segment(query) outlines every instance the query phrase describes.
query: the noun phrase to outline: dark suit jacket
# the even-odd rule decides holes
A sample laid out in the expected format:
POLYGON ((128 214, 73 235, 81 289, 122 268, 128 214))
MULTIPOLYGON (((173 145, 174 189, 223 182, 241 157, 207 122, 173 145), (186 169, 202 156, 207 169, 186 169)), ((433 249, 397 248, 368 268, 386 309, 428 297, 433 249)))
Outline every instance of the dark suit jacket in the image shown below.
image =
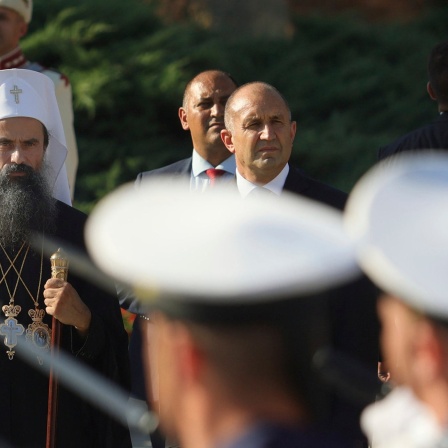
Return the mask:
POLYGON ((284 185, 284 190, 304 196, 308 198, 334 207, 340 210, 344 208, 347 198, 347 194, 335 188, 309 177, 301 170, 295 167, 291 166, 284 185))
POLYGON ((153 176, 163 175, 167 174, 168 175, 176 174, 174 175, 184 175, 186 176, 191 174, 192 166, 192 157, 184 159, 169 165, 156 169, 150 171, 142 172, 138 174, 135 182, 136 186, 140 186, 141 182, 153 176))
MULTIPOLYGON (((330 291, 328 295, 328 308, 331 324, 331 333, 332 349, 345 355, 353 363, 350 376, 346 382, 340 380, 336 386, 337 391, 334 397, 333 412, 329 426, 334 431, 350 439, 346 447, 367 447, 367 442, 360 429, 359 424, 360 413, 367 403, 360 400, 355 402, 351 396, 341 396, 340 392, 345 388, 351 388, 351 382, 360 383, 363 390, 365 380, 365 393, 373 401, 375 397, 375 390, 370 390, 370 384, 375 382, 378 357, 379 324, 376 313, 376 304, 377 290, 366 276, 362 276, 357 279, 330 291)), ((291 166, 283 189, 342 210, 347 200, 347 194, 335 188, 309 177, 300 169, 291 166)))
MULTIPOLYGON (((155 176, 166 175, 171 175, 190 176, 192 168, 192 157, 189 157, 166 166, 156 169, 139 173, 136 178, 135 183, 136 187, 140 187, 141 183, 155 176)), ((128 290, 122 285, 116 285, 121 307, 135 314, 144 313, 139 301, 137 300, 132 292, 128 290)))
POLYGON ((380 148, 378 152, 378 160, 382 160, 390 156, 401 152, 413 150, 442 149, 448 150, 448 113, 443 114, 438 116, 436 120, 430 124, 415 130, 405 135, 388 145, 380 148))
MULTIPOLYGON (((131 374, 132 396, 142 400, 146 400, 147 394, 142 355, 142 343, 141 326, 143 321, 137 316, 134 323, 129 345, 129 356, 131 363, 131 374)), ((139 173, 136 178, 135 183, 138 188, 145 180, 151 179, 153 176, 164 175, 171 175, 190 176, 192 168, 192 158, 190 157, 166 166, 149 171, 139 173)), ((121 285, 117 285, 118 294, 121 307, 139 315, 144 312, 139 302, 133 293, 125 288, 121 285)), ((151 434, 151 441, 153 448, 160 448, 165 447, 165 437, 157 430, 151 434)))

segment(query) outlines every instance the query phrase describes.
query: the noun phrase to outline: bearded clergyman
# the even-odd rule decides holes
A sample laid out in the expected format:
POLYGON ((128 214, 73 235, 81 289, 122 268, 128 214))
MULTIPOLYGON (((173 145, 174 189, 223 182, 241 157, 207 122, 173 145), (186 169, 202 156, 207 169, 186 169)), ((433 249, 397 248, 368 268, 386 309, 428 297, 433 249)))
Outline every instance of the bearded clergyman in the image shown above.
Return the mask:
MULTIPOLYGON (((21 359, 16 352, 21 343, 30 342, 36 349, 36 364, 44 362, 38 354, 50 350, 53 319, 58 321, 61 329, 60 348, 125 389, 129 387, 129 368, 127 352, 127 339, 117 299, 70 272, 67 279, 53 278, 47 249, 54 240, 67 242, 69 246, 85 251, 83 233, 86 216, 58 199, 68 197, 68 185, 55 184, 59 171, 65 169, 64 163, 67 152, 63 130, 52 83, 45 75, 27 70, 14 69, 0 71, 0 338, 0 370, 1 374, 0 393, 0 439, 16 447, 44 447, 46 442, 49 381, 47 376, 21 359)), ((131 447, 129 430, 59 384, 55 436, 55 447, 131 447)))

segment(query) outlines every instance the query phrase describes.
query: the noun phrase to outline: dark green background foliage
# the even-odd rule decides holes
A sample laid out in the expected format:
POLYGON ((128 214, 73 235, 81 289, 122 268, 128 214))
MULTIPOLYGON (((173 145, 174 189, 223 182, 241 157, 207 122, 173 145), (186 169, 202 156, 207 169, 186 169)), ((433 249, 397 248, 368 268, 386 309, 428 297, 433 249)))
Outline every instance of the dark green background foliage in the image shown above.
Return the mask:
POLYGON ((185 83, 200 70, 219 68, 229 72, 241 83, 253 80, 262 80, 273 84, 288 98, 299 132, 294 143, 293 161, 314 176, 348 191, 363 172, 375 162, 377 149, 403 133, 432 120, 436 113, 436 106, 426 95, 426 62, 428 53, 434 44, 446 38, 447 8, 432 11, 412 23, 368 23, 355 15, 294 17, 295 36, 287 41, 278 41, 226 39, 194 25, 162 25, 149 5, 137 0, 47 0, 35 2, 34 17, 23 47, 30 59, 58 68, 70 77, 73 87, 76 128, 80 156, 75 205, 88 212, 100 198, 122 183, 134 180, 138 172, 155 168, 189 155, 192 149, 189 134, 181 130, 177 115, 185 83))

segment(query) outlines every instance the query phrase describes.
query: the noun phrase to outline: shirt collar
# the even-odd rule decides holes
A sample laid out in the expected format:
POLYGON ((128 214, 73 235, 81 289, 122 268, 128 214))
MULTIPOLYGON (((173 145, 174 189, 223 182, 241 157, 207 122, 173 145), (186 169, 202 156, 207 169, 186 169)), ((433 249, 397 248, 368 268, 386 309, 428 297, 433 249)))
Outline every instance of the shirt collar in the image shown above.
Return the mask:
POLYGON ((275 194, 279 196, 281 193, 286 180, 286 178, 289 172, 289 164, 286 164, 282 170, 273 180, 268 183, 263 185, 259 184, 255 184, 250 182, 243 177, 237 170, 236 175, 238 189, 240 193, 243 198, 247 196, 254 188, 261 186, 269 190, 275 194))
POLYGON ((225 171, 233 175, 234 175, 236 170, 235 157, 233 154, 231 155, 225 160, 221 163, 215 167, 206 160, 201 156, 199 154, 195 149, 193 149, 192 160, 192 173, 194 177, 196 177, 208 169, 213 168, 220 169, 225 171))

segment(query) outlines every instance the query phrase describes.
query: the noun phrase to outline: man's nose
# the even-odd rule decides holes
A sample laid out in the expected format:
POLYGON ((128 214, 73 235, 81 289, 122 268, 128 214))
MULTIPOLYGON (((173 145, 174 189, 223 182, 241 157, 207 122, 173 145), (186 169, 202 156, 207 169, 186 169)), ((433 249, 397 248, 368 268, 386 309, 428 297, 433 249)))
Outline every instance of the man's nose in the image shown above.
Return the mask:
POLYGON ((20 164, 23 162, 24 158, 23 155, 24 157, 23 151, 20 146, 15 146, 11 153, 11 162, 18 164, 20 164))
POLYGON ((224 115, 224 110, 225 108, 223 104, 217 103, 218 104, 214 104, 211 110, 211 115, 216 117, 220 117, 224 115))
POLYGON ((266 140, 271 140, 275 139, 275 133, 272 126, 269 123, 264 125, 261 131, 260 138, 266 140))

